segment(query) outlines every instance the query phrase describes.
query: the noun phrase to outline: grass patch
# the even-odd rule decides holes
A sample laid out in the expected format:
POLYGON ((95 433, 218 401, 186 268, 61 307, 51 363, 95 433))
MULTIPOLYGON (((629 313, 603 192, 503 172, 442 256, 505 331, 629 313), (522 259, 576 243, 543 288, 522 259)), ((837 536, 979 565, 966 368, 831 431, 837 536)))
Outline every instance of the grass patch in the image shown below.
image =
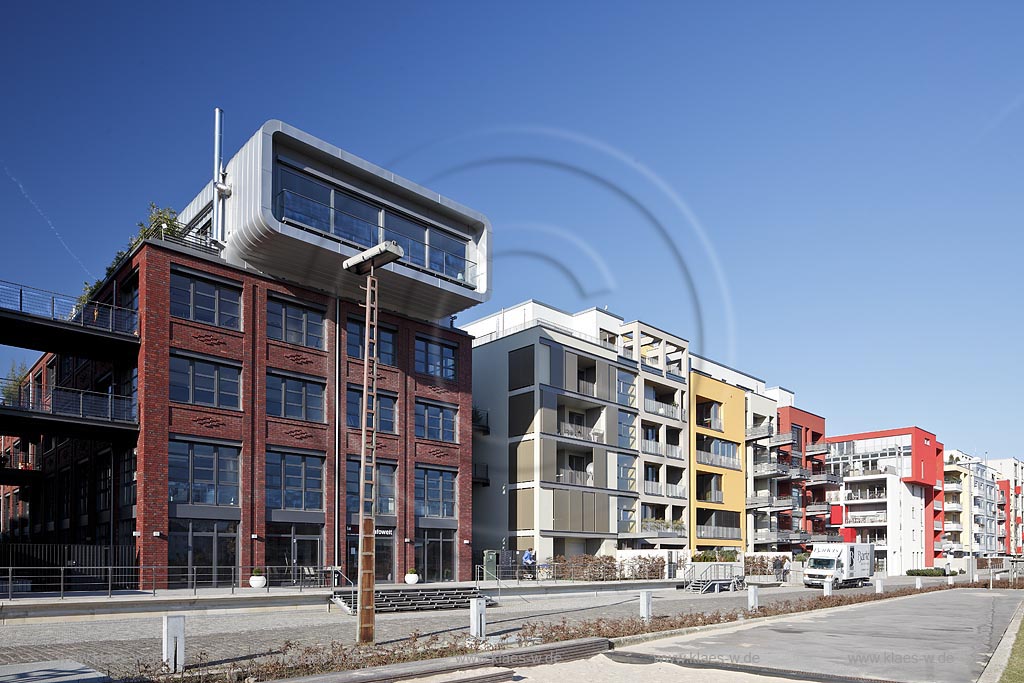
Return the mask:
POLYGON ((1012 649, 1010 657, 1006 667, 1000 679, 1000 683, 1024 683, 1024 622, 1018 631, 1016 640, 1012 649))

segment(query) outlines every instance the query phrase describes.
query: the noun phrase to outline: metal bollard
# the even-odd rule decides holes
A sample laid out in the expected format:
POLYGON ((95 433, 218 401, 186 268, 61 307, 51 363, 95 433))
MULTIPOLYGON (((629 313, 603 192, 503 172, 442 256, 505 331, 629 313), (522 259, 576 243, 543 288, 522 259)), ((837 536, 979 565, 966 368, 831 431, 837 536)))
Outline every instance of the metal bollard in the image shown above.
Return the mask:
POLYGON ((185 671, 185 616, 163 616, 163 647, 162 651, 163 661, 171 672, 177 673, 185 671))
POLYGON ((470 600, 470 636, 478 638, 482 638, 486 637, 486 598, 475 598, 470 600))
POLYGON ((832 596, 832 590, 833 588, 832 583, 826 580, 823 584, 823 596, 828 597, 832 596))
POLYGON ((748 611, 757 611, 759 608, 759 587, 755 585, 750 585, 747 587, 748 603, 747 607, 748 611))
POLYGON ((875 594, 882 594, 884 591, 884 587, 883 582, 880 578, 875 581, 875 594))
POLYGON ((645 590, 639 592, 640 612, 641 621, 648 622, 652 619, 652 598, 653 592, 649 590, 645 590))
POLYGON ((922 587, 922 579, 920 576, 916 577, 915 578, 915 589, 920 590, 922 587))

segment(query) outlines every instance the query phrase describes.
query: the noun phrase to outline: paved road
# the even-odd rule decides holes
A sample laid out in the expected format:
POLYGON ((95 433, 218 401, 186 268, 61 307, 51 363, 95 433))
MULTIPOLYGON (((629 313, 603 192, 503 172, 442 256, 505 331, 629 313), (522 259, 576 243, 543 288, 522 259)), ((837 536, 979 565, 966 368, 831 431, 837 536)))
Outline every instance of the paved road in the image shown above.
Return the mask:
MULTIPOLYGON (((124 672, 140 662, 152 664, 160 661, 161 621, 158 616, 94 621, 71 621, 8 625, 0 642, 0 664, 70 658, 102 671, 124 672)), ((207 615, 186 617, 186 655, 191 663, 201 651, 209 662, 241 661, 278 652, 286 640, 301 645, 328 644, 334 641, 353 643, 355 636, 355 618, 336 610, 329 612, 325 609, 300 611, 288 610, 242 615, 207 615)), ((488 609, 488 633, 514 635, 524 622, 572 620, 632 616, 638 613, 637 595, 624 593, 592 593, 581 595, 523 599, 504 595, 502 607, 488 609)), ((468 610, 383 614, 377 616, 378 643, 399 643, 415 630, 425 635, 467 633, 468 610)), ((746 608, 746 595, 742 593, 699 596, 676 590, 656 591, 653 608, 656 614, 746 608)), ((761 589, 762 605, 778 600, 792 600, 820 593, 799 587, 761 589)), ((913 585, 913 579, 901 578, 887 579, 886 586, 913 585)))
MULTIPOLYGON (((692 667, 796 676, 805 680, 825 680, 820 674, 912 683, 964 683, 977 680, 1024 596, 1017 591, 993 591, 972 589, 924 594, 881 603, 860 605, 823 614, 808 613, 761 624, 742 625, 688 636, 660 640, 618 649, 608 657, 620 663, 648 664, 655 661, 681 665, 688 674, 692 667)), ((636 675, 644 675, 645 667, 640 666, 636 675)))

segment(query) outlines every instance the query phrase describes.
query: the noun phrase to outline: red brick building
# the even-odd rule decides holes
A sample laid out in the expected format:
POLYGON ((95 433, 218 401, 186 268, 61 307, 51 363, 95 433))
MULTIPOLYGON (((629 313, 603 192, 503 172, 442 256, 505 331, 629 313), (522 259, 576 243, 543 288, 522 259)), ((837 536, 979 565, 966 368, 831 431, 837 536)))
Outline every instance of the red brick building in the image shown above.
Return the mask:
MULTIPOLYGON (((376 528, 378 581, 395 581, 415 566, 426 581, 469 580, 472 571, 471 352, 470 338, 449 324, 449 316, 489 297, 487 247, 490 229, 484 217, 280 122, 267 122, 227 165, 219 187, 212 183, 180 214, 184 230, 153 233, 127 255, 97 292, 95 300, 116 306, 115 315, 133 317, 137 358, 123 353, 105 358, 102 344, 81 361, 68 352, 43 354, 26 378, 12 413, 54 412, 55 393, 77 389, 106 394, 132 413, 117 421, 124 433, 74 434, 29 432, 0 416, 0 452, 12 449, 7 472, 26 459, 32 474, 25 481, 4 480, 3 539, 23 543, 133 547, 141 566, 170 566, 170 583, 184 583, 192 570, 201 581, 223 582, 253 566, 279 567, 285 575, 299 567, 339 566, 355 577, 363 350, 363 279, 341 269, 343 260, 382 240, 398 240, 406 256, 379 271, 376 528)), ((92 393, 78 400, 92 406, 92 393)))

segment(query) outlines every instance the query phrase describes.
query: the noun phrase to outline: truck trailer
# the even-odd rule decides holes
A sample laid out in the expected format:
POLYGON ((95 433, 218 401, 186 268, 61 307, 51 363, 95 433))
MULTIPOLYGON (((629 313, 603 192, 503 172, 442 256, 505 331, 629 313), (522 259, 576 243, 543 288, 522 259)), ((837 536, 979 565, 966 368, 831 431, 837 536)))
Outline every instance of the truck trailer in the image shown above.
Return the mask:
POLYGON ((814 545, 805 568, 803 582, 806 587, 821 587, 828 582, 835 588, 866 585, 874 575, 874 545, 859 543, 820 543, 814 545))

